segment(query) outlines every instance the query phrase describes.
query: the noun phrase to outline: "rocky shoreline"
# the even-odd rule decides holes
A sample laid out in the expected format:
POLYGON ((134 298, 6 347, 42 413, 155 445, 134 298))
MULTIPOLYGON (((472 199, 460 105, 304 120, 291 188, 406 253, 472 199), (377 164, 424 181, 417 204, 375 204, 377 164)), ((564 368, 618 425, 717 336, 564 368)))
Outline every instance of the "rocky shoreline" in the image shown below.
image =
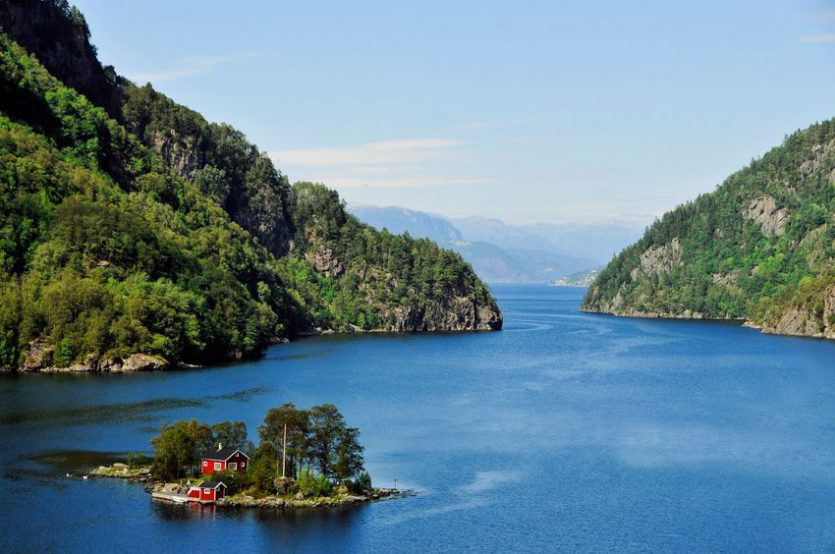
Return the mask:
MULTIPOLYGON (((316 508, 330 508, 405 497, 415 496, 416 492, 409 490, 374 488, 360 494, 349 493, 346 489, 331 496, 306 497, 300 493, 292 495, 271 495, 257 496, 243 492, 230 495, 217 501, 215 506, 231 508, 253 508, 286 510, 316 508)), ((122 479, 143 484, 147 493, 184 493, 189 486, 179 483, 167 483, 154 481, 151 475, 150 466, 131 467, 123 463, 115 463, 108 466, 100 466, 90 471, 89 475, 100 478, 122 479)))
MULTIPOLYGON (((43 341, 34 341, 29 346, 22 366, 18 368, 0 366, 0 374, 20 372, 27 373, 129 373, 178 369, 200 369, 203 365, 180 362, 175 364, 160 355, 137 353, 121 358, 108 358, 100 359, 92 355, 88 356, 85 361, 61 368, 45 361, 51 358, 54 348, 43 341)), ((379 334, 398 334, 422 332, 443 333, 463 333, 493 331, 498 329, 487 326, 482 326, 472 329, 424 329, 420 330, 387 328, 371 329, 364 329, 352 326, 349 331, 337 331, 327 328, 315 328, 295 333, 291 338, 275 338, 271 344, 283 344, 295 339, 328 335, 379 334)), ((241 360, 240 356, 231 355, 215 363, 222 364, 241 360)))
POLYGON ((805 325, 806 320, 796 317, 788 318, 792 324, 778 325, 759 324, 745 318, 727 318, 705 317, 702 313, 685 311, 684 313, 642 312, 634 310, 620 311, 608 311, 604 309, 584 308, 580 310, 585 313, 616 317, 640 319, 651 319, 689 321, 735 324, 757 330, 764 334, 778 336, 785 336, 814 339, 829 340, 835 340, 835 326, 827 327, 825 331, 820 331, 811 325, 805 325), (805 326, 795 323, 799 318, 805 326))

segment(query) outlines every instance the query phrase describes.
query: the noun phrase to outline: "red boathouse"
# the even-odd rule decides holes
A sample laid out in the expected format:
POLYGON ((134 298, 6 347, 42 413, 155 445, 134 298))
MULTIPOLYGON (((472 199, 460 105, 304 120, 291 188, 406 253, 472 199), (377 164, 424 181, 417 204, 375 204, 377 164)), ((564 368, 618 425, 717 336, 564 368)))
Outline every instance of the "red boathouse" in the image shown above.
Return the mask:
POLYGON ((225 470, 236 471, 241 471, 245 472, 249 463, 249 457, 239 449, 230 447, 225 448, 219 443, 217 450, 205 452, 201 457, 201 474, 210 474, 225 470))
POLYGON ((188 499, 191 500, 203 502, 214 502, 223 498, 227 488, 225 484, 221 482, 206 481, 190 488, 187 494, 188 499))

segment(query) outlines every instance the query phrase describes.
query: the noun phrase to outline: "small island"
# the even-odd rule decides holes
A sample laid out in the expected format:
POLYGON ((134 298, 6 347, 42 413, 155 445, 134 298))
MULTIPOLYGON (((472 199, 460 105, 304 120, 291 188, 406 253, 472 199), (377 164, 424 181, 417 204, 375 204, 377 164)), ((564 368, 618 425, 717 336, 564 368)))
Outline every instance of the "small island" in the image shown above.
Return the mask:
POLYGON ((371 478, 364 467, 363 448, 358 441, 359 429, 348 427, 337 407, 326 403, 303 411, 288 403, 269 410, 258 429, 259 445, 249 441, 245 423, 227 421, 211 425, 193 419, 165 425, 150 442, 153 449, 152 460, 141 454, 130 454, 126 461, 98 467, 90 473, 97 477, 126 479, 141 482, 154 499, 181 504, 193 503, 232 507, 254 507, 287 509, 337 506, 412 495, 409 491, 402 492, 396 489, 373 488, 371 478))

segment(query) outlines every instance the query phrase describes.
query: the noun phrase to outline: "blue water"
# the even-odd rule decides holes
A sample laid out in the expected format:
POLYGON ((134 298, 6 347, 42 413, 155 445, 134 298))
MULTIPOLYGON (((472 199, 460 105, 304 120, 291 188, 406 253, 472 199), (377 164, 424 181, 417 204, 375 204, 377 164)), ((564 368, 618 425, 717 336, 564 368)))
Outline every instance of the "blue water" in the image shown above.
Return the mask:
POLYGON ((814 552, 835 551, 835 343, 764 335, 735 325, 622 319, 578 313, 582 290, 527 286, 501 286, 494 289, 505 315, 505 331, 494 333, 384 336, 317 337, 271 348, 262 360, 233 366, 181 372, 93 376, 24 375, 0 379, 0 444, 3 452, 0 551, 227 551, 231 542, 241 551, 544 551, 711 551, 814 552), (266 409, 289 401, 303 407, 326 402, 338 404, 350 425, 361 428, 367 466, 377 485, 416 489, 419 496, 327 512, 277 513, 169 506, 152 502, 139 485, 64 477, 67 468, 40 460, 41 455, 68 450, 114 452, 148 450, 148 440, 162 423, 192 417, 211 422, 228 419, 245 420, 252 436, 266 409))

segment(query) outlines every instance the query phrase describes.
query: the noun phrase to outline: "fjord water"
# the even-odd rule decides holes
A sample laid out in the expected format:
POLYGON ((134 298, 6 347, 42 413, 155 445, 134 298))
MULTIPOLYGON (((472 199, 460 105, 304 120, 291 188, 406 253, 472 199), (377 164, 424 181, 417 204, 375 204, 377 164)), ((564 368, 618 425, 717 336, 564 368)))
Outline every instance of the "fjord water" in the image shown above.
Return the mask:
POLYGON ((497 286, 494 291, 505 314, 505 330, 498 333, 339 336, 317 337, 274 347, 259 361, 200 370, 128 375, 24 375, 0 379, 0 438, 3 448, 0 551, 226 551, 231 543, 241 551, 435 551, 439 550, 698 551, 816 552, 835 549, 835 343, 764 335, 735 325, 616 318, 578 313, 582 290, 529 286, 497 286), (289 401, 303 407, 326 402, 337 404, 351 425, 361 428, 367 466, 377 485, 416 489, 415 497, 326 512, 274 513, 155 504, 137 484, 64 476, 82 471, 91 452, 148 451, 148 440, 162 423, 185 418, 246 421, 252 435, 267 408, 289 401))

